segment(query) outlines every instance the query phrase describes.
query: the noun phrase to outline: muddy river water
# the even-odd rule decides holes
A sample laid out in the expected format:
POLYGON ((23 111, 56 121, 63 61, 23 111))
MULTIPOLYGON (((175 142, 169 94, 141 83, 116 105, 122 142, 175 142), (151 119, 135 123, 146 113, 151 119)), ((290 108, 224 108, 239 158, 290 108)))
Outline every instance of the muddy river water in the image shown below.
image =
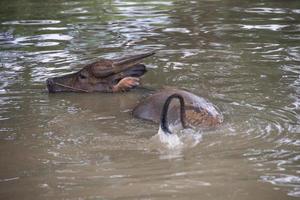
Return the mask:
POLYGON ((208 0, 190 1, 168 0, 157 1, 105 0, 0 0, 0 199, 116 199, 120 200, 143 199, 151 200, 174 199, 232 200, 257 199, 272 200, 299 199, 300 193, 300 1, 296 0, 247 0, 208 0), (133 118, 130 113, 134 105, 154 90, 158 90, 165 86, 169 86, 187 89, 217 105, 224 116, 224 124, 215 130, 194 130, 190 139, 181 141, 186 145, 168 149, 157 137, 159 125, 133 118), (96 93, 90 94, 69 93, 47 94, 45 83, 47 78, 77 71, 85 64, 100 58, 110 58, 154 50, 156 55, 145 60, 148 70, 142 81, 143 86, 127 93, 111 94, 96 93))

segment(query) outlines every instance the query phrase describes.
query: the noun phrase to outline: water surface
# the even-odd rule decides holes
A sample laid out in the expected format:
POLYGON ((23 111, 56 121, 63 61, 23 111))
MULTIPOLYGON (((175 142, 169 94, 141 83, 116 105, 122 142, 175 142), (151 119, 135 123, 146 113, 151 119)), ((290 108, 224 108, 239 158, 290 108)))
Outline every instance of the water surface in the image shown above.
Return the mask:
POLYGON ((282 1, 266 1, 252 0, 248 1, 216 0, 184 1, 128 1, 82 0, 74 1, 1 0, 0 6, 0 199, 214 199, 295 199, 300 197, 300 99, 300 44, 300 2, 296 0, 282 1), (130 111, 134 105, 148 93, 141 88, 128 93, 114 94, 48 94, 45 89, 45 80, 49 77, 57 76, 76 71, 86 64, 101 57, 109 58, 154 50, 158 54, 146 60, 149 71, 143 78, 143 87, 157 89, 167 85, 187 89, 209 100, 218 106, 224 115, 224 123, 219 129, 202 132, 198 145, 172 151, 166 150, 153 138, 158 132, 158 125, 132 118, 130 111))

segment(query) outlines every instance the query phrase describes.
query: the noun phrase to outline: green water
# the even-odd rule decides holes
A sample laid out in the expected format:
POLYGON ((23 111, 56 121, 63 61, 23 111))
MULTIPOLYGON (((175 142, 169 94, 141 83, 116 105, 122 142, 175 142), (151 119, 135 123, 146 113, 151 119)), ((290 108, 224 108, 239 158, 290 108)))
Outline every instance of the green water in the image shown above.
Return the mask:
POLYGON ((296 199, 300 197, 300 88, 300 1, 295 0, 281 1, 275 0, 261 1, 257 0, 241 1, 226 0, 172 1, 112 1, 90 0, 67 1, 49 0, 1 0, 0 7, 0 199, 171 199, 239 199, 281 199, 296 199), (84 65, 101 57, 110 58, 154 50, 158 53, 154 57, 145 60, 148 70, 142 81, 144 87, 158 90, 166 85, 186 89, 209 100, 219 107, 224 116, 224 124, 218 129, 198 133, 203 137, 197 145, 174 151, 164 150, 161 144, 153 138, 157 134, 158 125, 132 118, 130 112, 140 99, 148 94, 142 89, 120 94, 47 94, 45 79, 76 71, 84 65))

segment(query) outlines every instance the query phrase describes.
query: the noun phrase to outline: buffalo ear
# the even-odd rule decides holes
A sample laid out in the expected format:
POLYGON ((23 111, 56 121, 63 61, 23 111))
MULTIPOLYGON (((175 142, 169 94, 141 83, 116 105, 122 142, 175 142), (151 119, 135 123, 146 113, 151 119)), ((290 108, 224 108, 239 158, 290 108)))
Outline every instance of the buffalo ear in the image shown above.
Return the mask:
POLYGON ((93 75, 98 78, 104 78, 113 74, 114 74, 113 67, 113 62, 110 60, 103 59, 103 60, 98 61, 89 65, 88 66, 93 75))

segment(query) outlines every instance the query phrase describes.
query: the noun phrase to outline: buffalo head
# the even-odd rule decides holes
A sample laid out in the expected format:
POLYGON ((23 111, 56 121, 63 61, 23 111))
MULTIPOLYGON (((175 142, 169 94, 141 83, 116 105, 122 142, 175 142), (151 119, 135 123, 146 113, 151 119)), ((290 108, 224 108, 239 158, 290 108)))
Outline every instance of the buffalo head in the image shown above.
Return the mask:
POLYGON ((52 93, 57 92, 114 92, 125 91, 139 85, 139 77, 143 75, 147 71, 144 65, 140 63, 143 58, 150 56, 154 54, 154 52, 149 53, 141 54, 112 60, 108 59, 102 59, 96 62, 87 65, 77 72, 70 74, 58 77, 51 78, 47 79, 47 85, 48 91, 52 93))

